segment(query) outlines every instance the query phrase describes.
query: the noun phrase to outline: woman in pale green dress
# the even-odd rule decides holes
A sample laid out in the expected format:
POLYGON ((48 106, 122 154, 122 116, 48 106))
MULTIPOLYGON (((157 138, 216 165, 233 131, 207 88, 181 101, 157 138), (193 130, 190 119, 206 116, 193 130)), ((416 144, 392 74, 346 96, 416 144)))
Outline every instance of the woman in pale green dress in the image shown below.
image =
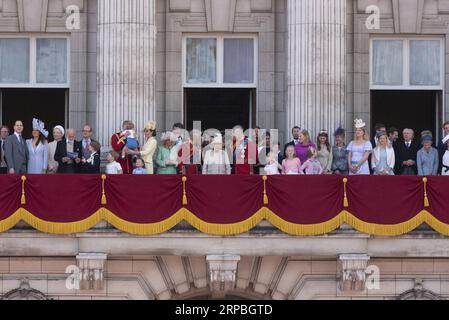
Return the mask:
POLYGON ((156 159, 157 170, 157 174, 177 174, 178 158, 178 148, 175 143, 176 140, 172 132, 166 132, 162 137, 162 144, 158 148, 156 159))

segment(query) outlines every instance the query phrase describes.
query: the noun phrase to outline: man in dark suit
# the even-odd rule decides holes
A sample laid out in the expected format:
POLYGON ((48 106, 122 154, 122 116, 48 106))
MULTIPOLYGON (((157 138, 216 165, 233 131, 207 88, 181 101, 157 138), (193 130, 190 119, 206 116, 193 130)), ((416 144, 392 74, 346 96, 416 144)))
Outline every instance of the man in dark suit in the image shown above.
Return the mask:
POLYGON ((387 133, 387 130, 385 125, 381 123, 377 123, 374 128, 375 130, 374 135, 371 140, 371 142, 373 149, 376 148, 376 147, 378 143, 378 139, 377 137, 379 136, 387 133))
POLYGON ((91 153, 89 150, 89 145, 93 144, 92 143, 92 142, 96 142, 92 137, 93 131, 91 126, 89 125, 85 125, 82 132, 82 138, 81 142, 82 146, 82 157, 87 160, 90 157, 91 153))
POLYGON ((82 148, 81 143, 75 140, 75 129, 67 129, 67 137, 58 142, 55 153, 54 160, 58 162, 58 173, 69 174, 79 173, 81 168, 80 164, 82 157, 82 148))
MULTIPOLYGON (((439 142, 437 149, 438 149, 439 159, 439 165, 438 174, 440 174, 442 170, 443 157, 447 149, 447 143, 442 143, 442 141, 439 142)), ((443 124, 443 135, 441 140, 443 140, 448 134, 449 136, 449 121, 448 121, 443 124)))
POLYGON ((7 126, 3 126, 1 127, 0 138, 0 174, 7 174, 7 165, 5 159, 5 151, 4 153, 6 140, 8 138, 9 134, 9 129, 7 126))
POLYGON ((27 174, 27 165, 29 158, 29 152, 27 147, 25 141, 22 136, 23 128, 23 122, 19 120, 15 122, 14 129, 14 133, 8 137, 6 141, 4 150, 5 154, 5 160, 7 164, 7 172, 10 174, 27 174))
POLYGON ((285 152, 288 146, 291 145, 295 146, 295 145, 299 143, 299 136, 301 132, 301 128, 299 126, 295 126, 292 128, 292 132, 293 140, 286 144, 285 144, 283 152, 284 158, 285 156, 285 152))
POLYGON ((414 136, 414 131, 408 128, 403 130, 403 141, 396 142, 394 145, 395 154, 396 158, 395 173, 399 175, 417 175, 417 167, 416 163, 417 159, 417 153, 420 148, 420 144, 413 140, 414 136))

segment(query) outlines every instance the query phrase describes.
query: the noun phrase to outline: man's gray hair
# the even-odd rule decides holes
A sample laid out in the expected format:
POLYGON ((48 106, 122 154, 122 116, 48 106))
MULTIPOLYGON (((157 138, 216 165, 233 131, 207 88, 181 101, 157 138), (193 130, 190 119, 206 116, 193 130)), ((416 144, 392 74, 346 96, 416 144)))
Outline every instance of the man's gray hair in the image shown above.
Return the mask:
POLYGON ((403 133, 407 132, 407 131, 413 135, 414 135, 414 130, 409 128, 405 128, 403 131, 403 133))

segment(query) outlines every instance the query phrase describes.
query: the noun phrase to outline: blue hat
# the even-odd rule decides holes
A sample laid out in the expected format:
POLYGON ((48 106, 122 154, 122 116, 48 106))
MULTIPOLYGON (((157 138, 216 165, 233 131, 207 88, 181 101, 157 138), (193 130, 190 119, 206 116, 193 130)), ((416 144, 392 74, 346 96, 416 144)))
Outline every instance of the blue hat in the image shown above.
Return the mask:
POLYGON ((421 140, 423 143, 426 142, 432 142, 433 139, 431 135, 424 135, 421 140))

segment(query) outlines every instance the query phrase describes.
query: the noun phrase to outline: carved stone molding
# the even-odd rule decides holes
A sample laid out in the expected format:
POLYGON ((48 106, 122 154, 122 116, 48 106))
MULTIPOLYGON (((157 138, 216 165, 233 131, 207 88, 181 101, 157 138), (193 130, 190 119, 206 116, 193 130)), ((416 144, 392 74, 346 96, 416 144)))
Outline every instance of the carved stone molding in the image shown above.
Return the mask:
POLYGON ((444 14, 449 14, 449 0, 438 0, 438 12, 444 14))
POLYGON ((31 288, 28 278, 22 278, 21 281, 20 285, 18 288, 8 292, 2 297, 2 300, 47 300, 47 298, 45 294, 35 289, 31 288))
POLYGON ((270 0, 251 0, 250 2, 251 8, 251 12, 271 12, 272 10, 272 1, 270 0))
POLYGON ((47 19, 48 11, 48 0, 17 0, 17 4, 19 23, 19 28, 20 32, 45 32, 46 30, 47 19))
POLYGON ((236 10, 236 0, 205 0, 206 17, 207 23, 207 28, 209 32, 234 32, 234 25, 236 10))
POLYGON ((368 262, 371 258, 365 254, 344 254, 339 256, 340 289, 342 291, 364 291, 365 287, 366 279, 366 271, 368 262))
POLYGON ((80 12, 82 12, 84 7, 84 1, 82 0, 63 0, 63 10, 65 13, 65 9, 70 6, 73 5, 77 6, 79 8, 80 12))
POLYGON ((206 259, 210 276, 210 290, 212 291, 212 295, 217 298, 225 296, 227 292, 234 290, 236 282, 236 276, 238 264, 241 259, 239 255, 209 255, 206 259))
POLYGON ((170 0, 169 7, 170 11, 173 12, 190 12, 191 8, 191 0, 170 0))
POLYGON ((424 8, 424 0, 392 0, 395 33, 421 33, 421 27, 424 8))
POLYGON ((415 284, 413 289, 406 291, 397 297, 397 300, 445 300, 444 298, 429 290, 425 289, 423 284, 424 280, 418 278, 416 279, 415 280, 415 284))
POLYGON ((107 254, 99 253, 81 253, 76 256, 80 274, 80 290, 102 290, 104 287, 104 270, 105 262, 107 258, 107 254))

